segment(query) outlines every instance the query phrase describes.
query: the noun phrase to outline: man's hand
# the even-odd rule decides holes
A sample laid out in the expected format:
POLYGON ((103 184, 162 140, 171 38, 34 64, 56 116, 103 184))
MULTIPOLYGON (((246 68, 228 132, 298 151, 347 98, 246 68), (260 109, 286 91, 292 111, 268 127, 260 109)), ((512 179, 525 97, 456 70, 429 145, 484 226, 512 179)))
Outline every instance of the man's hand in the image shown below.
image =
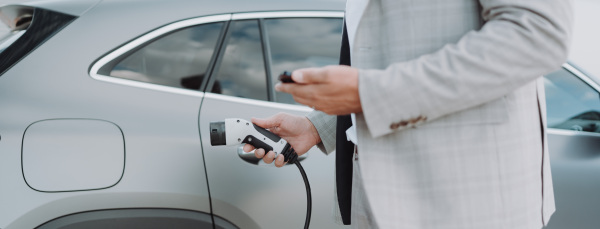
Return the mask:
POLYGON ((362 112, 358 88, 358 69, 347 66, 338 65, 336 66, 328 66, 320 68, 309 68, 296 70, 292 74, 292 79, 297 83, 278 83, 275 88, 278 91, 285 92, 291 94, 297 102, 303 104, 331 115, 343 115, 362 112))
MULTIPOLYGON (((252 118, 252 122, 258 126, 265 128, 277 135, 283 138, 292 146, 299 156, 302 155, 315 145, 321 142, 321 140, 316 129, 307 117, 293 115, 285 113, 280 113, 266 119, 252 118)), ((276 167, 281 167, 285 165, 284 160, 284 156, 280 153, 275 159, 275 154, 273 151, 269 151, 266 155, 264 149, 255 149, 255 156, 258 158, 262 158, 265 163, 270 164, 275 160, 276 167)), ((243 149, 246 152, 250 152, 256 148, 250 144, 246 144, 243 149)))

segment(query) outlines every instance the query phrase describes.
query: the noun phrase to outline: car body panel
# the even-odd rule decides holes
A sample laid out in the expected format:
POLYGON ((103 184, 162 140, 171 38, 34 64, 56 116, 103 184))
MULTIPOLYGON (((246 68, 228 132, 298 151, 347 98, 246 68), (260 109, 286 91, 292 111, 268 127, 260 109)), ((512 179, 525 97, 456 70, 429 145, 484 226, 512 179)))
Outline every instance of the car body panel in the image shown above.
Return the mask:
MULTIPOLYGON (((87 75, 87 69, 79 69, 70 67, 72 63, 78 63, 77 56, 65 57, 62 67, 60 63, 48 63, 45 48, 41 47, 12 69, 20 74, 6 74, 0 78, 0 98, 19 98, 9 101, 1 99, 0 106, 4 108, 0 115, 0 120, 10 120, 10 123, 3 122, 1 152, 14 152, 9 155, 3 155, 1 176, 4 188, 0 190, 1 206, 12 206, 0 210, 3 226, 19 216, 52 202, 52 210, 39 212, 48 216, 42 219, 49 220, 60 215, 109 207, 168 207, 210 212, 209 201, 198 128, 196 124, 201 97, 173 94, 106 83, 94 80, 87 75), (119 184, 107 190, 102 190, 77 193, 56 193, 51 195, 34 191, 25 184, 20 166, 20 141, 27 126, 41 119, 79 118, 109 120, 118 125, 124 133, 126 157, 125 173, 119 184), (68 200, 90 194, 88 203, 68 200), (131 197, 131 201, 118 201, 118 196, 131 197), (98 199, 95 195, 108 196, 114 194, 114 198, 98 199), (37 68, 21 68, 32 64, 37 68), (20 195, 9 198, 12 192, 20 195), (130 108, 135 108, 135 112, 130 112, 130 108), (161 193, 165 195, 151 195, 161 193)), ((44 223, 27 220, 28 223, 44 223)))
POLYGON ((210 213, 210 205, 197 123, 202 93, 194 96, 169 93, 97 81, 88 75, 89 65, 111 48, 102 51, 90 47, 100 46, 102 38, 80 31, 88 31, 83 19, 75 21, 26 57, 0 77, 1 137, 0 150, 2 154, 0 178, 3 187, 0 191, 0 206, 10 206, 0 208, 0 228, 31 228, 59 216, 76 212, 107 208, 136 207, 163 207, 186 209, 210 213), (29 188, 23 178, 21 166, 21 142, 27 126, 39 120, 73 118, 107 120, 119 126, 124 133, 126 158, 125 171, 120 183, 109 189, 81 192, 42 193, 29 188), (69 52, 74 55, 62 55, 69 52))

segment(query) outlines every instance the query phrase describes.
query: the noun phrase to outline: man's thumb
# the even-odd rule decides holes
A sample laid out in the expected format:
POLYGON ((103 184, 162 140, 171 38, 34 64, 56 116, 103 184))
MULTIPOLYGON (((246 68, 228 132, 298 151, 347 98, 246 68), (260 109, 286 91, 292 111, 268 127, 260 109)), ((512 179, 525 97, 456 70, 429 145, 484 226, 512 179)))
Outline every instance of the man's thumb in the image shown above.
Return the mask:
POLYGON ((252 118, 251 121, 258 126, 263 128, 268 129, 272 127, 276 126, 276 124, 274 120, 272 119, 268 119, 252 118))

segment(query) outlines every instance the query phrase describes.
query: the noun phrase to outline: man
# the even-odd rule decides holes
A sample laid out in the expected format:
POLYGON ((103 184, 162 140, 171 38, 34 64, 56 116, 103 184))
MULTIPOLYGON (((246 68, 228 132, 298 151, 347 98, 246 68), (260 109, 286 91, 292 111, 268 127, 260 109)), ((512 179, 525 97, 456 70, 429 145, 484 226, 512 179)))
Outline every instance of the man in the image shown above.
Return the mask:
MULTIPOLYGON (((277 84, 276 89, 293 95, 296 101, 316 109, 307 118, 284 114, 278 114, 267 119, 252 119, 257 125, 267 128, 286 139, 301 155, 317 143, 325 153, 335 151, 336 134, 338 144, 336 165, 343 169, 336 169, 339 206, 344 223, 351 223, 356 228, 499 228, 541 228, 547 223, 555 209, 545 134, 545 110, 543 85, 540 76, 560 67, 567 55, 571 19, 570 2, 566 0, 349 0, 346 13, 348 47, 342 51, 342 59, 351 57, 352 66, 334 66, 297 70, 291 75, 296 84, 277 84), (349 150, 345 135, 357 146, 349 150), (352 126, 345 132, 343 125, 352 126)), ((268 163, 274 162, 280 168, 284 158, 258 148, 254 153, 268 163)), ((246 151, 252 150, 253 146, 245 146, 246 151)))

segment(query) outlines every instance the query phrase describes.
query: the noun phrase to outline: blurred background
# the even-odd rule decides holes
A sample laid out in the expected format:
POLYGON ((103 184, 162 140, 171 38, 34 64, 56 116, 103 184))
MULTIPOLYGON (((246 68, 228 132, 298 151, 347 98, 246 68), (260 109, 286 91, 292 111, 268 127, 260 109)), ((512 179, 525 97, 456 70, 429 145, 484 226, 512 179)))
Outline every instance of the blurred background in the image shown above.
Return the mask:
POLYGON ((574 37, 572 41, 572 45, 569 57, 570 60, 587 71, 592 75, 599 77, 600 75, 600 67, 598 55, 600 52, 600 30, 598 30, 598 23, 600 20, 600 0, 574 0, 575 23, 574 24, 574 37))
MULTIPOLYGON (((598 22, 600 22, 600 0, 573 0, 575 16, 574 31, 574 36, 572 42, 572 46, 569 57, 569 60, 586 70, 590 74, 600 78, 600 58, 598 58, 600 51, 600 30, 598 30, 598 22)), ((0 5, 10 4, 22 2, 26 0, 0 0, 0 5)), ((5 32, 3 27, 0 27, 0 35, 5 32)), ((45 0, 36 0, 40 2, 45 0)))

